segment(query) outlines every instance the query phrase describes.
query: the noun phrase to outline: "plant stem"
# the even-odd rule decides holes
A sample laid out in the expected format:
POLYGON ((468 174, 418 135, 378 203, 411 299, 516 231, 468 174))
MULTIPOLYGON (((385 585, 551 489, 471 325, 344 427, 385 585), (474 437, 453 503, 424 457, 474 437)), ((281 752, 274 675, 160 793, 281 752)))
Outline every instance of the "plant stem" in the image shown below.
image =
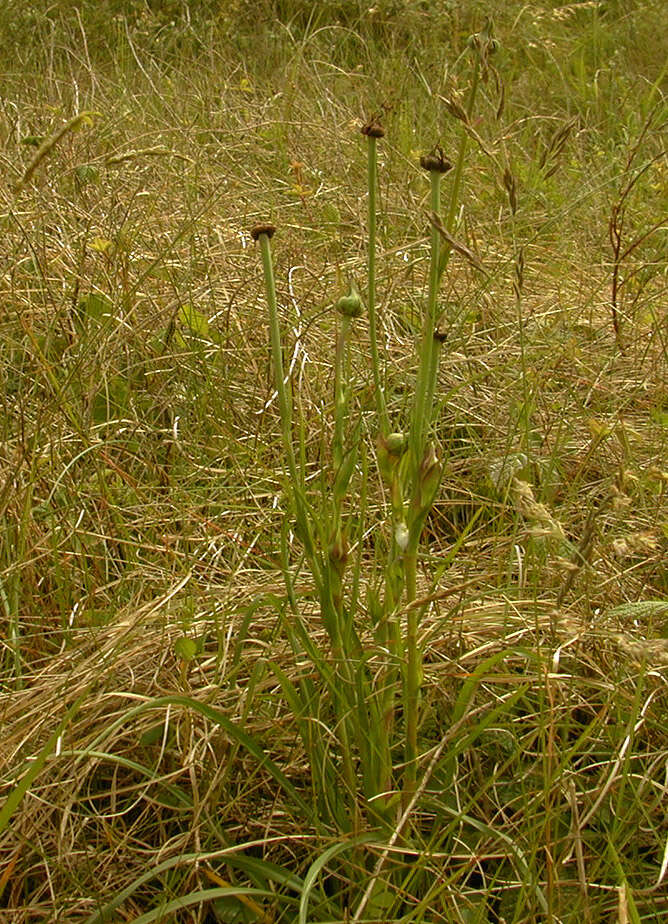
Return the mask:
POLYGON ((410 605, 416 598, 417 547, 409 549, 405 556, 406 588, 406 598, 409 605, 407 613, 406 638, 406 671, 404 708, 406 713, 405 722, 406 739, 405 744, 405 760, 406 766, 403 787, 403 809, 409 804, 416 789, 418 748, 417 739, 419 694, 421 659, 418 643, 418 608, 410 605))
POLYGON ((322 590, 322 571, 313 539, 304 489, 302 470, 297 466, 292 437, 292 397, 290 385, 284 374, 282 345, 269 233, 263 232, 256 237, 260 245, 268 307, 271 346, 275 385, 278 397, 284 451, 288 464, 288 472, 294 498, 297 523, 317 589, 322 590))
POLYGON ((297 483, 297 468, 292 439, 292 397, 289 382, 285 381, 283 369, 283 356, 274 276, 270 240, 268 234, 262 233, 259 238, 269 313, 270 339, 275 382, 278 398, 284 448, 288 462, 290 473, 293 483, 297 483))
MULTIPOLYGON (((463 129, 452 182, 449 204, 445 224, 446 229, 451 233, 453 232, 459 198, 468 143, 468 133, 463 129)), ((472 82, 467 102, 466 109, 467 117, 471 118, 479 85, 480 71, 480 61, 476 58, 472 82)), ((439 261, 439 280, 447 267, 451 251, 451 244, 445 243, 439 261)))
MULTIPOLYGON (((431 249, 428 302, 424 320, 419 366, 416 383, 416 393, 413 418, 409 438, 411 457, 411 470, 413 485, 417 483, 418 470, 424 451, 426 431, 431 419, 431 403, 433 399, 433 390, 430 385, 436 345, 433 334, 436 323, 437 299, 439 280, 440 237, 437 229, 432 224, 431 231, 431 249)), ((431 186, 430 197, 430 206, 432 211, 438 214, 440 207, 440 186, 441 174, 434 170, 429 173, 431 186)))
MULTIPOLYGON (((425 401, 423 422, 425 430, 421 436, 420 453, 424 451, 424 442, 426 438, 426 430, 431 424, 438 371, 438 360, 440 353, 441 341, 435 335, 435 331, 438 321, 438 291, 441 277, 439 264, 440 250, 440 236, 438 231, 432 224, 431 231, 431 255, 428 310, 429 328, 425 328, 425 341, 422 349, 428 350, 429 364, 427 372, 425 401)), ((440 174, 433 172, 430 174, 431 184, 431 204, 432 212, 438 214, 440 207, 440 174)))
POLYGON ((381 433, 385 435, 389 432, 389 420, 381 378, 379 354, 377 340, 376 291, 376 202, 377 180, 377 138, 369 135, 368 140, 368 234, 369 238, 368 259, 368 292, 367 296, 368 308, 370 347, 377 412, 379 420, 381 433))
MULTIPOLYGON (((416 522, 411 525, 411 536, 404 557, 406 600, 408 606, 406 631, 405 726, 406 731, 405 752, 406 767, 403 790, 404 807, 409 803, 416 789, 418 748, 417 741, 419 695, 421 668, 421 656, 418 643, 418 610, 410 605, 416 600, 417 554, 422 518, 418 512, 417 500, 421 491, 421 464, 424 457, 427 432, 431 422, 439 348, 440 344, 434 335, 437 318, 437 302, 439 282, 440 235, 432 224, 431 233, 431 251, 428 302, 425 316, 413 422, 409 439, 411 458, 412 485, 416 522)), ((440 209, 440 184, 442 173, 436 170, 430 170, 430 204, 432 212, 438 214, 440 209)))

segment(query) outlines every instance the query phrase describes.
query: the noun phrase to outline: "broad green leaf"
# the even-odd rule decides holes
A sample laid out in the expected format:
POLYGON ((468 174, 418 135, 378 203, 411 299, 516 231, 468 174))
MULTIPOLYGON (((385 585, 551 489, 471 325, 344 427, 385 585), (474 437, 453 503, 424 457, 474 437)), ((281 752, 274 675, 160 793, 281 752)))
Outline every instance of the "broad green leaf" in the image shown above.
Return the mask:
POLYGON ((120 374, 115 376, 105 384, 95 396, 92 405, 92 416, 95 423, 105 423, 112 419, 123 416, 127 413, 131 391, 130 384, 125 376, 120 374))
POLYGON ((183 325, 189 328, 192 333, 203 339, 209 339, 209 325, 207 317, 190 304, 185 304, 180 306, 179 311, 179 318, 183 325))
POLYGON ((176 640, 174 647, 176 655, 186 662, 190 662, 195 658, 198 649, 197 642, 191 638, 184 636, 176 640))
POLYGON ((96 167, 90 164, 81 164, 75 168, 74 172, 76 179, 80 185, 83 185, 97 182, 99 178, 99 172, 96 167))
POLYGON ((78 318, 81 324, 84 325, 90 320, 101 322, 105 317, 109 317, 113 312, 113 304, 107 297, 101 294, 94 293, 90 293, 78 302, 78 318))
POLYGON ((89 249, 95 252, 103 254, 108 254, 114 246, 113 241, 105 238, 95 237, 88 245, 89 249))
POLYGON ((662 428, 664 429, 668 428, 668 409, 660 408, 655 408, 650 412, 650 416, 652 420, 662 428))

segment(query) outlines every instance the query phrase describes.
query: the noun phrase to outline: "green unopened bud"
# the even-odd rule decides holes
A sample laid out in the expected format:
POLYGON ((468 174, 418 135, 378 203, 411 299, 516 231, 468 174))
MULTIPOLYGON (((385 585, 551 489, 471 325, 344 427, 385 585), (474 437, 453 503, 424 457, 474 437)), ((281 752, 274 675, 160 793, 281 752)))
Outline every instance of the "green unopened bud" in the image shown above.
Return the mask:
POLYGON ((339 525, 332 537, 328 552, 330 561, 339 579, 342 579, 348 560, 348 544, 346 535, 339 525))
POLYGON ((499 44, 493 34, 493 22, 491 18, 488 18, 483 28, 479 34, 481 40, 485 47, 487 54, 491 55, 496 53, 499 47, 499 44))
POLYGON ((405 451, 408 442, 406 435, 402 432, 394 432, 389 434, 384 438, 385 446, 388 452, 394 455, 399 455, 405 451))
POLYGON ((407 438, 404 433, 395 432, 385 436, 379 435, 376 442, 378 466, 382 477, 385 482, 393 491, 400 491, 399 486, 398 470, 400 463, 408 444, 407 438))
POLYGON ((436 451, 431 442, 426 449, 420 467, 419 477, 421 484, 425 484, 432 478, 435 471, 440 471, 440 465, 436 451))
POLYGON ((433 445, 429 444, 423 457, 418 474, 418 482, 416 498, 418 510, 422 514, 428 511, 434 500, 441 480, 442 468, 433 445))
POLYGON ((405 522, 399 522, 395 529, 395 541, 400 550, 404 552, 408 545, 410 535, 409 530, 405 522))
POLYGON ((487 59, 498 51, 499 44, 493 34, 493 23, 489 18, 481 31, 470 36, 467 41, 468 47, 479 54, 485 67, 487 66, 487 59))
POLYGON ((363 304, 360 296, 354 285, 351 285, 350 291, 347 295, 340 297, 336 303, 335 307, 343 316, 351 318, 359 318, 363 313, 363 304))

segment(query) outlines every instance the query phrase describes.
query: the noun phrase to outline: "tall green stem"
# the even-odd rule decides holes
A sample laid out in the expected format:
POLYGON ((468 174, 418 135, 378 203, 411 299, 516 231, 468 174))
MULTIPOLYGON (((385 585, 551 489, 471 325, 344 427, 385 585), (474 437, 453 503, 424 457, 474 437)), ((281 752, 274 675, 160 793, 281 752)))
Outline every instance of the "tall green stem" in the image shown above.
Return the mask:
MULTIPOLYGON (((405 719, 406 738, 405 745, 406 768, 403 789, 404 808, 410 801, 416 789, 418 746, 417 740, 421 659, 418 641, 419 610, 413 605, 417 595, 417 552, 424 515, 423 510, 423 477, 428 457, 425 453, 427 433, 431 421, 439 343, 433 334, 436 326, 439 280, 440 235, 432 224, 428 302, 425 315, 413 417, 409 439, 413 495, 409 543, 404 555, 406 601, 408 605, 406 630, 405 719)), ((449 168, 439 151, 432 164, 431 155, 422 162, 429 170, 431 211, 438 214, 440 209, 440 183, 443 173, 449 168)))
MULTIPOLYGON (((441 342, 435 334, 438 320, 438 291, 441 277, 439 270, 440 238, 438 230, 432 225, 431 232, 431 249, 432 253, 430 269, 429 296, 428 312, 430 324, 429 330, 425 329, 425 337, 424 348, 428 353, 429 362, 426 380, 426 388, 423 425, 427 429, 431 424, 441 342)), ((440 208, 440 175, 433 172, 429 175, 431 179, 431 198, 432 212, 438 215, 440 208)), ((421 436, 420 450, 423 450, 426 431, 421 436)))
POLYGON ((416 600, 417 548, 407 551, 405 558, 406 582, 406 597, 408 604, 406 631, 406 672, 404 705, 406 738, 405 743, 405 757, 406 767, 403 786, 403 805, 405 809, 410 802, 415 792, 417 780, 418 741, 417 743, 421 657, 418 644, 418 609, 410 604, 416 600))
POLYGON ((283 360, 283 354, 272 260, 270 239, 268 233, 261 233, 259 238, 269 313, 270 338, 275 385, 278 397, 284 449, 288 461, 289 471, 293 484, 297 483, 297 467, 292 438, 292 402, 291 387, 284 377, 283 360))
MULTIPOLYGON (((461 137, 452 183, 449 203, 445 226, 448 232, 452 233, 459 203, 459 198, 468 144, 468 134, 463 129, 461 137)), ((466 106, 466 115, 470 119, 472 115, 480 79, 480 61, 476 58, 472 82, 466 106)), ((445 242, 439 261, 439 280, 447 267, 451 251, 451 245, 445 242)))
POLYGON ((322 573, 311 529, 301 470, 297 466, 292 437, 292 397, 290 385, 284 374, 283 355, 270 240, 275 229, 269 225, 259 225, 250 232, 260 245, 267 300, 272 358, 275 385, 278 397, 283 446, 288 465, 288 470, 296 511, 297 522, 316 586, 322 589, 322 573))
MULTIPOLYGON (((432 224, 431 231, 431 250, 428 300, 423 329, 413 417, 409 439, 411 456, 411 473, 415 484, 417 474, 424 450, 427 429, 431 420, 433 389, 430 384, 437 346, 434 335, 437 318, 437 302, 439 279, 440 236, 437 229, 432 224)), ((438 214, 440 207, 440 182, 442 173, 437 170, 430 170, 430 210, 438 214)))
POLYGON ((368 136, 368 236, 369 240, 368 261, 368 308, 370 345, 376 403, 381 432, 385 435, 389 432, 389 422, 381 376, 379 353, 377 339, 376 288, 376 240, 377 206, 377 136, 369 132, 368 136))

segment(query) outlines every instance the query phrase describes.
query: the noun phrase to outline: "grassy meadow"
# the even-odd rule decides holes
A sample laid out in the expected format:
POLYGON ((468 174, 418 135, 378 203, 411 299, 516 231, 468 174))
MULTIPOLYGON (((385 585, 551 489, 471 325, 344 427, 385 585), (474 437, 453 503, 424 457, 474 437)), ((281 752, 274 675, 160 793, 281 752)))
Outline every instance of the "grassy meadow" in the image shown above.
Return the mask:
POLYGON ((0 13, 0 400, 0 922, 239 924, 661 922, 668 914, 668 32, 661 0, 554 3, 427 0, 162 0, 6 0, 0 13))

